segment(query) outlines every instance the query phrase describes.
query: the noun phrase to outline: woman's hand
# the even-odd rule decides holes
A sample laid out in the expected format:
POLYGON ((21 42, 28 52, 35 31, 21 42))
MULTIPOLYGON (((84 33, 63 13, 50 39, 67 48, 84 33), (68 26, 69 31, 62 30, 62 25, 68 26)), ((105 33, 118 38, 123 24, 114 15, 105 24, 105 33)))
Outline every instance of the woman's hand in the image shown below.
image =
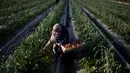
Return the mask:
POLYGON ((54 54, 61 54, 62 53, 61 44, 62 43, 57 43, 53 45, 53 50, 54 54))

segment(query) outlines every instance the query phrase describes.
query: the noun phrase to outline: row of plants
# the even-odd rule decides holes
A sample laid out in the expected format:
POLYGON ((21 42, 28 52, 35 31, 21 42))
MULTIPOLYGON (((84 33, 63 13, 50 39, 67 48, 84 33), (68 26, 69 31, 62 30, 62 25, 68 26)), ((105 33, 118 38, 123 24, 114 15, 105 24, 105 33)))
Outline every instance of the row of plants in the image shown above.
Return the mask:
POLYGON ((4 10, 4 8, 0 10, 0 36, 1 34, 0 39, 1 42, 7 41, 7 38, 11 35, 15 35, 17 29, 21 28, 23 26, 28 22, 38 15, 39 14, 43 12, 56 1, 54 0, 49 0, 51 1, 45 0, 37 0, 39 1, 35 0, 26 0, 22 1, 22 0, 19 1, 15 0, 11 0, 11 1, 15 2, 8 5, 8 1, 6 1, 2 3, 3 6, 0 8, 4 7, 4 5, 4 4, 8 6, 6 9, 6 6, 4 10), (7 4, 5 3, 7 2, 7 4))
MULTIPOLYGON (((31 0, 33 1, 27 0, 18 0, 20 1, 14 0, 9 0, 11 1, 4 0, 6 1, 1 2, 1 7, 0 12, 1 12, 0 16, 11 15, 13 13, 18 13, 18 12, 28 8, 30 8, 36 5, 42 1, 31 0), (10 14, 9 12, 10 10, 10 14)), ((43 1, 46 2, 48 1, 43 1)))
POLYGON ((115 48, 111 46, 107 41, 94 27, 89 19, 83 11, 81 11, 81 10, 76 3, 77 2, 72 2, 75 0, 71 0, 72 16, 73 23, 75 31, 78 37, 79 36, 80 36, 79 39, 84 40, 85 44, 86 43, 85 49, 79 54, 81 54, 77 59, 75 62, 78 66, 80 68, 84 70, 85 72, 90 73, 123 73, 121 72, 126 73, 123 69, 124 66, 119 62, 115 60, 115 52, 111 49, 115 48))
POLYGON ((118 1, 126 2, 130 3, 130 0, 115 0, 118 1))
MULTIPOLYGON (((14 5, 22 3, 26 3, 30 1, 31 0, 18 0, 20 1, 16 0, 2 0, 0 1, 1 7, 0 8, 2 9, 10 7, 12 4, 14 5)), ((33 1, 34 0, 32 0, 32 1, 33 1)))
POLYGON ((4 60, 1 64, 1 68, 0 72, 6 73, 6 69, 7 71, 7 73, 52 73, 54 71, 53 62, 53 58, 51 58, 51 57, 47 55, 43 55, 39 53, 39 50, 43 48, 43 47, 47 42, 49 40, 52 28, 55 23, 58 23, 63 13, 63 10, 64 4, 63 0, 62 0, 54 7, 46 18, 42 20, 35 30, 34 32, 33 32, 25 39, 23 41, 17 48, 16 46, 14 53, 11 55, 9 57, 4 63, 4 60))
POLYGON ((121 41, 127 44, 126 45, 127 47, 130 43, 129 41, 130 39, 130 25, 129 27, 130 23, 130 5, 121 4, 119 3, 113 2, 110 0, 76 0, 87 9, 93 14, 94 14, 96 18, 101 20, 102 22, 106 24, 109 30, 113 30, 110 32, 113 32, 116 37, 123 40, 121 41))

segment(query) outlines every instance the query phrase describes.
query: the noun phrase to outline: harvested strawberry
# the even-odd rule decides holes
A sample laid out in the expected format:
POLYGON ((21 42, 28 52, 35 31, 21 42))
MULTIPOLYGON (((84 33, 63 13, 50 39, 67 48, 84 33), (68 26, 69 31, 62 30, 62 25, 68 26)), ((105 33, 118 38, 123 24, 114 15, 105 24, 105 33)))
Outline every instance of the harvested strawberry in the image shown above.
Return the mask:
POLYGON ((63 45, 66 50, 69 50, 74 48, 80 45, 81 43, 82 45, 82 41, 81 40, 77 40, 73 43, 70 43, 63 45))

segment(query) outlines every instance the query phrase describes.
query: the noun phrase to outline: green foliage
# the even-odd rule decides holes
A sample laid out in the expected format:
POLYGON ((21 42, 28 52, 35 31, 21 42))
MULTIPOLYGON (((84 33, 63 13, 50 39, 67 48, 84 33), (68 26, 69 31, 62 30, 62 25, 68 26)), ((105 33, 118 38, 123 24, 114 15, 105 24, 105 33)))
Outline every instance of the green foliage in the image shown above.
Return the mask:
MULTIPOLYGON (((84 58, 83 57, 80 61, 79 59, 79 64, 81 68, 85 69, 86 72, 91 73, 119 73, 120 72, 121 64, 115 61, 113 57, 114 57, 114 55, 112 51, 107 49, 105 46, 103 49, 102 45, 100 45, 101 47, 99 48, 102 48, 98 50, 100 50, 101 58, 97 59, 94 59, 90 57, 84 58)), ((95 55, 97 54, 96 52, 95 55)))
POLYGON ((14 35, 14 32, 18 29, 25 25, 28 21, 35 17, 39 14, 43 12, 51 5, 56 1, 54 0, 49 0, 51 1, 45 0, 37 0, 39 1, 35 0, 11 0, 9 1, 3 0, 0 5, 1 5, 0 8, 0 36, 1 34, 0 39, 0 41, 6 41, 8 37, 8 36, 13 35, 14 35))
MULTIPOLYGON (((39 54, 39 50, 42 49, 49 39, 53 25, 59 21, 61 16, 63 12, 63 4, 64 6, 63 0, 58 4, 57 4, 48 16, 42 21, 40 23, 37 27, 34 32, 33 32, 25 39, 23 41, 19 46, 15 48, 15 50, 13 54, 9 56, 9 57, 6 62, 5 59, 7 58, 3 56, 4 57, 0 60, 2 61, 0 64, 0 72, 3 73, 50 73, 54 72, 53 59, 52 57, 39 54)), ((112 49, 110 45, 104 37, 97 31, 92 24, 92 23, 88 18, 80 9, 77 5, 76 3, 71 1, 72 14, 72 18, 74 26, 75 33, 79 36, 79 39, 84 40, 85 43, 87 43, 86 46, 87 49, 84 51, 85 55, 84 54, 85 57, 79 60, 77 60, 79 66, 87 72, 90 73, 119 73, 122 69, 123 66, 117 61, 114 60, 114 51, 112 51, 112 49)), ((110 8, 109 1, 108 2, 108 4, 106 4, 104 3, 108 0, 101 0, 100 1, 96 0, 97 1, 93 0, 89 1, 90 0, 77 0, 82 4, 98 17, 102 19, 105 23, 110 23, 110 25, 111 29, 116 27, 117 25, 116 23, 126 23, 126 21, 129 25, 129 21, 119 18, 122 22, 118 21, 116 18, 117 15, 115 14, 119 14, 121 12, 121 15, 126 14, 130 11, 122 12, 123 11, 118 12, 118 9, 121 10, 122 10, 122 8, 118 8, 119 7, 117 6, 121 7, 120 5, 116 6, 117 5, 112 4, 112 7, 117 8, 117 12, 116 10, 110 8), (115 15, 109 13, 113 12, 114 10, 115 15), (101 10, 104 8, 105 8, 105 11, 101 10), (108 8, 109 12, 107 14, 107 10, 108 8), (115 26, 111 24, 111 23, 115 24, 115 26), (90 6, 85 5, 86 3, 90 6), (100 7, 101 5, 101 8, 98 8, 98 6, 100 7), (107 19, 108 17, 109 19, 109 20, 107 19)), ((34 14, 43 10, 39 8, 47 7, 55 1, 40 0, 40 1, 32 0, 30 4, 30 2, 29 0, 27 1, 23 0, 17 1, 12 0, 8 3, 7 1, 7 4, 11 5, 13 4, 12 8, 13 7, 17 9, 15 10, 10 10, 13 12, 19 15, 22 12, 28 12, 28 9, 31 10, 30 15, 26 14, 27 17, 21 17, 21 19, 27 20, 30 18, 27 18, 29 16, 36 15, 34 14), (18 6, 15 2, 19 4, 19 3, 23 6, 17 8, 16 6, 18 6), (42 1, 43 1, 43 3, 41 2, 42 1)), ((4 8, 8 10, 11 7, 6 6, 2 6, 0 12, 4 11, 4 8)), ((123 25, 121 25, 121 27, 124 27, 124 28, 121 29, 117 27, 119 29, 122 30, 128 28, 123 25)), ((15 19, 17 20, 17 18, 16 18, 15 18, 9 23, 13 23, 15 19)), ((17 17, 15 14, 11 14, 12 16, 11 18, 13 18, 13 16, 17 17)), ((15 25, 9 25, 12 29, 12 26, 14 27, 15 25)), ((19 24, 22 24, 24 22, 19 22, 19 24)), ((7 14, 8 17, 8 12, 6 13, 5 11, 5 15, 7 14)), ((1 3, 0 5, 5 4, 3 3, 1 3)), ((17 25, 20 27, 21 27, 21 25, 17 25)), ((117 30, 117 29, 113 29, 113 30, 117 30)), ((3 2, 6 1, 4 0, 3 0, 3 2)), ((6 29, 2 29, 5 30, 6 32, 6 29)))
POLYGON ((76 0, 81 4, 93 14, 97 17, 95 18, 98 18, 110 28, 107 28, 113 31, 113 32, 121 36, 120 38, 124 40, 125 40, 126 44, 130 44, 129 39, 130 41, 130 39, 129 35, 130 37, 129 31, 130 33, 130 25, 129 27, 130 23, 130 16, 129 18, 130 14, 130 5, 121 4, 114 2, 113 2, 110 0, 76 0))
POLYGON ((118 1, 126 2, 130 3, 130 0, 115 0, 118 1))
POLYGON ((33 32, 24 40, 23 41, 20 45, 19 48, 18 46, 14 52, 14 54, 10 55, 6 62, 5 64, 4 62, 5 68, 5 69, 9 70, 9 73, 32 73, 30 72, 39 73, 52 73, 53 71, 53 59, 48 56, 42 56, 39 54, 39 50, 46 44, 49 39, 51 32, 52 26, 59 21, 62 14, 63 8, 63 1, 62 1, 57 5, 55 6, 46 18, 42 21, 40 23, 37 28, 36 28, 34 32, 33 32))
POLYGON ((80 67, 80 68, 85 70, 86 72, 91 73, 119 73, 121 68, 121 64, 114 60, 114 56, 115 56, 113 51, 111 50, 110 45, 105 39, 94 27, 91 22, 85 14, 85 13, 81 11, 81 10, 76 3, 77 2, 71 2, 72 11, 73 17, 72 15, 74 27, 75 31, 81 40, 84 40, 86 43, 86 50, 85 50, 81 53, 87 53, 84 56, 84 58, 81 57, 81 59, 75 61, 79 63, 77 63, 80 67))

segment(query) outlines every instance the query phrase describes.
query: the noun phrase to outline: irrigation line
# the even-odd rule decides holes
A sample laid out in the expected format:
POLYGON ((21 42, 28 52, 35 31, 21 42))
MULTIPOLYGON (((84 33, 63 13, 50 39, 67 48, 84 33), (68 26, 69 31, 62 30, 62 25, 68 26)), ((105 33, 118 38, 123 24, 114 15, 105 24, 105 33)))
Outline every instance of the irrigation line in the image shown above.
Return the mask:
MULTIPOLYGON (((114 50, 120 58, 122 62, 125 64, 127 67, 130 68, 130 66, 129 64, 124 58, 116 49, 112 48, 112 50, 114 50)), ((111 44, 111 43, 100 30, 98 27, 95 26, 95 24, 92 21, 91 22, 93 25, 101 33, 102 36, 104 36, 104 38, 106 38, 106 40, 111 44)), ((113 45, 110 45, 114 47, 113 45)), ((130 69, 129 70, 130 70, 130 69)))
POLYGON ((52 6, 49 7, 46 11, 36 17, 37 17, 30 21, 26 24, 27 26, 25 28, 23 28, 23 30, 21 30, 18 34, 12 38, 13 39, 6 43, 2 48, 0 48, 0 54, 2 54, 2 55, 9 55, 11 53, 12 53, 11 50, 13 50, 14 49, 14 47, 16 47, 22 41, 24 37, 25 38, 28 35, 28 36, 31 31, 34 31, 36 26, 37 26, 40 21, 43 20, 50 13, 51 10, 56 4, 55 2, 52 6), (15 46, 12 46, 13 45, 15 44, 15 46), (28 31, 30 31, 28 32, 28 31), (11 46, 11 47, 10 47, 11 46))
POLYGON ((67 5, 68 1, 69 0, 65 0, 65 10, 64 8, 65 12, 64 24, 67 28, 68 27, 70 26, 67 26, 69 17, 68 16, 68 3, 67 5))
POLYGON ((124 64, 130 69, 130 66, 128 62, 127 61, 129 60, 130 56, 129 52, 130 54, 129 48, 130 50, 130 48, 125 47, 122 42, 121 42, 115 37, 111 34, 109 34, 111 33, 107 31, 109 30, 103 27, 103 23, 102 23, 98 20, 96 19, 94 15, 90 13, 90 12, 77 2, 76 2, 81 9, 89 18, 94 24, 94 25, 103 36, 116 48, 115 50, 118 55, 124 64))
POLYGON ((56 72, 54 73, 62 73, 60 72, 61 68, 61 61, 60 56, 58 56, 58 60, 56 68, 56 72))
MULTIPOLYGON (((69 37, 70 39, 69 39, 72 42, 76 40, 76 38, 74 32, 73 32, 73 26, 72 25, 71 17, 73 17, 71 15, 72 15, 70 11, 72 10, 70 9, 70 3, 69 3, 69 0, 65 0, 65 7, 64 7, 64 13, 63 16, 61 18, 60 22, 62 24, 69 29, 68 30, 71 30, 69 31, 70 34, 69 34, 69 37), (71 37, 70 37, 71 34, 71 37)), ((58 59, 57 66, 56 66, 57 67, 55 73, 61 73, 61 69, 65 70, 65 68, 62 66, 62 64, 61 64, 61 59, 60 56, 57 58, 58 59), (63 67, 61 68, 61 67, 63 67), (64 69, 63 68, 64 68, 64 69)), ((68 67, 69 69, 70 67, 68 67)))
MULTIPOLYGON (((66 12, 66 0, 65 0, 64 4, 65 2, 64 7, 63 16, 61 17, 59 22, 60 24, 65 26, 66 16, 67 15, 66 12)), ((61 59, 59 55, 56 59, 57 59, 56 66, 55 65, 56 68, 55 73, 61 73, 60 70, 61 72, 61 67, 62 67, 61 63, 61 59)))
MULTIPOLYGON (((68 5, 67 7, 68 3, 68 0, 63 0, 65 1, 64 4, 65 2, 64 7, 64 13, 60 20, 59 24, 60 22, 60 24, 65 26, 68 27, 66 24, 68 24, 68 5)), ((63 67, 61 63, 61 59, 59 55, 57 58, 57 64, 55 73, 61 73, 61 69, 63 69, 60 67, 63 67)))

